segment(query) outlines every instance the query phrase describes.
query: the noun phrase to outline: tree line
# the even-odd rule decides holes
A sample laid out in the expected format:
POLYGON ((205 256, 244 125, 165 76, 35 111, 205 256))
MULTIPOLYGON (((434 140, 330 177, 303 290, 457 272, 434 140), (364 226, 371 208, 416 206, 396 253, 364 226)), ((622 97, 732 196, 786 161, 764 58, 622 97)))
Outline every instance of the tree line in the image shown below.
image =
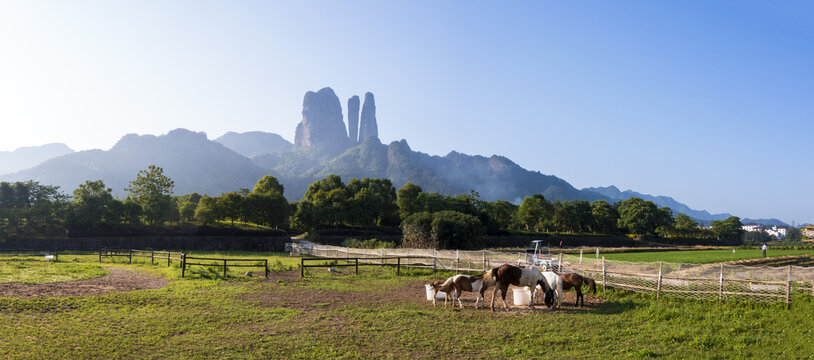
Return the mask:
POLYGON ((603 200, 550 201, 539 193, 525 197, 519 205, 503 200, 483 201, 477 192, 453 196, 424 192, 420 186, 410 183, 396 190, 390 180, 373 178, 351 179, 345 184, 337 174, 313 182, 299 201, 289 202, 283 195, 284 187, 274 176, 263 176, 253 188, 212 196, 195 193, 173 196, 174 182, 163 174, 163 168, 152 165, 139 171, 126 188, 126 199, 114 199, 112 191, 101 180, 87 181, 68 195, 61 193, 58 188, 33 182, 0 183, 0 236, 12 236, 19 233, 48 234, 75 229, 113 229, 193 223, 205 226, 244 223, 288 230, 307 231, 323 228, 350 227, 401 227, 405 245, 429 248, 474 248, 483 234, 510 231, 609 234, 629 234, 678 238, 696 238, 738 241, 742 236, 740 219, 736 217, 712 222, 711 228, 703 228, 687 214, 674 214, 669 207, 659 207, 651 201, 633 197, 613 204, 603 200))

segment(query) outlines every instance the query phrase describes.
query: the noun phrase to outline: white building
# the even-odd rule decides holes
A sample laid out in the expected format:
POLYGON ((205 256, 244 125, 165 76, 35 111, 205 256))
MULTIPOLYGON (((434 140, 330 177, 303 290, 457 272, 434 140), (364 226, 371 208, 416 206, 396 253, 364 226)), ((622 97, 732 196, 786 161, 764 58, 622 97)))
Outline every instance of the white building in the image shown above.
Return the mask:
POLYGON ((743 230, 747 232, 760 232, 762 231, 767 233, 768 235, 773 236, 779 239, 785 238, 787 235, 787 228, 774 225, 770 227, 764 227, 758 224, 746 224, 742 226, 743 230))

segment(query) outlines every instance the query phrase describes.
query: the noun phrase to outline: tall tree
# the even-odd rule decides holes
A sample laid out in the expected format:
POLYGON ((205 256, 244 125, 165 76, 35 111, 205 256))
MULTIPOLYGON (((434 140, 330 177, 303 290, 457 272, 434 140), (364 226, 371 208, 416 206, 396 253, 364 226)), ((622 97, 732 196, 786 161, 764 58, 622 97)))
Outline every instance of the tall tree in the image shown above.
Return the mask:
POLYGON ((412 183, 408 182, 402 188, 398 190, 397 199, 397 204, 399 209, 399 213, 402 219, 405 219, 416 212, 420 211, 420 205, 418 199, 419 194, 422 193, 422 188, 419 186, 412 183))
POLYGON ((172 208, 171 203, 171 196, 174 185, 174 183, 171 179, 164 175, 163 168, 151 164, 148 168, 139 171, 135 180, 131 181, 129 186, 124 189, 128 192, 128 198, 140 204, 149 223, 153 224, 169 219, 172 208))
POLYGON ((253 193, 261 195, 267 195, 276 194, 283 195, 284 191, 284 186, 280 183, 276 177, 270 175, 266 175, 261 178, 256 184, 252 192, 253 193))
POLYGON ((732 241, 732 242, 739 241, 743 233, 742 224, 739 217, 732 216, 724 220, 711 222, 712 230, 719 240, 732 241))
POLYGON ((595 200, 591 205, 591 211, 594 222, 594 226, 591 230, 595 233, 603 233, 607 234, 616 232, 619 215, 615 207, 611 205, 605 200, 595 200))

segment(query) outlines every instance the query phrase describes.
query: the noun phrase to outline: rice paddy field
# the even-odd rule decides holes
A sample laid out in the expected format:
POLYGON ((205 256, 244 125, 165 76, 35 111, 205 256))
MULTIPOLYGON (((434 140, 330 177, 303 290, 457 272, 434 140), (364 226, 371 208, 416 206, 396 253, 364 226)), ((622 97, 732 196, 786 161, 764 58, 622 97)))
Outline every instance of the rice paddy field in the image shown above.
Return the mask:
POLYGON ((475 294, 465 293, 465 309, 434 307, 425 297, 424 283, 453 274, 402 269, 400 276, 391 268, 367 268, 359 275, 311 268, 307 277, 299 278, 299 259, 273 253, 231 253, 206 255, 269 259, 274 270, 267 281, 258 270, 248 277, 245 269, 230 271, 225 278, 218 269, 196 268, 181 279, 179 266, 152 265, 142 259, 135 264, 98 262, 98 255, 60 255, 60 263, 46 263, 39 257, 0 257, 0 288, 13 286, 42 290, 66 284, 83 284, 105 278, 111 281, 97 293, 64 296, 0 295, 0 357, 12 359, 52 358, 239 359, 383 358, 388 359, 484 358, 537 359, 549 356, 570 359, 645 358, 701 358, 706 359, 809 358, 813 355, 814 305, 809 295, 796 298, 790 311, 781 304, 722 303, 675 300, 613 290, 586 295, 586 307, 573 307, 574 293, 568 292, 565 305, 558 309, 516 307, 508 311, 473 308, 475 294), (109 291, 116 277, 150 283, 149 288, 109 291))

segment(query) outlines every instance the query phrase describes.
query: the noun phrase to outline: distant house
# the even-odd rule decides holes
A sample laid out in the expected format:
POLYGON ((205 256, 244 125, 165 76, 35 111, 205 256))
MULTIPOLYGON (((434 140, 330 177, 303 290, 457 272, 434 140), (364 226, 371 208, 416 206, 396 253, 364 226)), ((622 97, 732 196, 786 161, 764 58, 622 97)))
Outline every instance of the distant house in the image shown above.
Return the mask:
MULTIPOLYGON (((743 230, 747 232, 764 232, 771 236, 780 239, 787 237, 787 228, 774 225, 770 227, 764 227, 758 224, 751 223, 749 224, 744 224, 742 227, 743 230)), ((811 230, 814 231, 814 226, 811 230)), ((814 235, 814 232, 811 234, 814 235)))
POLYGON ((814 225, 806 225, 805 227, 801 229, 802 235, 803 237, 808 238, 814 239, 814 225))

